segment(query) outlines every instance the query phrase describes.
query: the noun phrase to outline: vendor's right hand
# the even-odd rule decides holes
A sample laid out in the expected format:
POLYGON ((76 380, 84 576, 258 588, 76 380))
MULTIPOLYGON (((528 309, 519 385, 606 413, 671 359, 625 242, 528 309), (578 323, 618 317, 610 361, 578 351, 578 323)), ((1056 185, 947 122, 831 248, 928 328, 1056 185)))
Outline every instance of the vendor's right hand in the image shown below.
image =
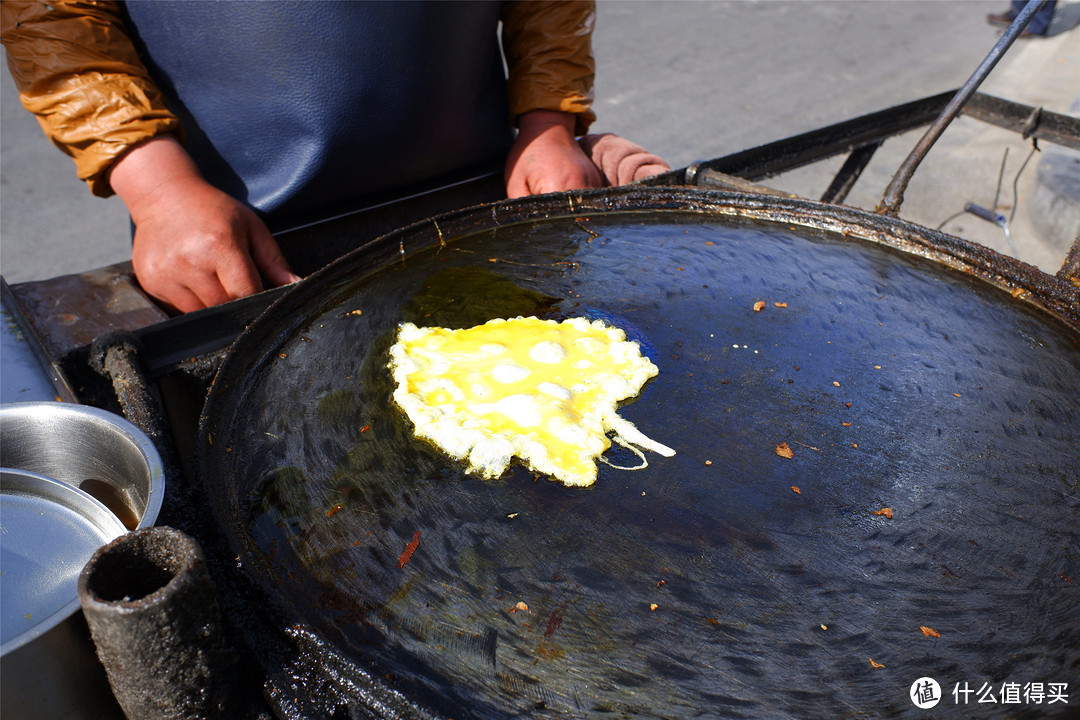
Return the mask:
POLYGON ((183 147, 169 136, 151 140, 130 151, 114 167, 109 178, 113 188, 124 201, 136 227, 131 257, 137 278, 143 290, 167 307, 184 313, 261 292, 264 278, 275 286, 298 281, 264 223, 246 206, 203 180, 183 147))

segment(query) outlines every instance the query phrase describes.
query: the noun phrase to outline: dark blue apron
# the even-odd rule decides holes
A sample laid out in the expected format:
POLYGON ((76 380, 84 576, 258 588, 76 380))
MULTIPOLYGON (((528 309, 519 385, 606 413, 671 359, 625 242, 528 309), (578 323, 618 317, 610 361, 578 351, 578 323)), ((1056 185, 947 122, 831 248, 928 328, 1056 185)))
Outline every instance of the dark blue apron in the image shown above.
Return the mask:
POLYGON ((132 36, 147 65, 185 129, 185 145, 208 180, 258 210, 275 231, 299 217, 308 218, 364 197, 401 189, 468 168, 501 162, 513 138, 508 124, 504 73, 497 35, 499 2, 285 2, 128 0, 126 10, 132 36))

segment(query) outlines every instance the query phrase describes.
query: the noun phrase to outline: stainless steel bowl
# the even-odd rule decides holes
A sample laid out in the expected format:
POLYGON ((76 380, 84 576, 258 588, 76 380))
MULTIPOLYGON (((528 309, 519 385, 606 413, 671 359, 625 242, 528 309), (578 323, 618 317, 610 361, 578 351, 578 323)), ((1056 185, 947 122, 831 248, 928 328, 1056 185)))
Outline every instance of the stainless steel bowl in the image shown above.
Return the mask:
POLYGON ((8 468, 0 468, 0 495, 3 507, 3 535, 0 539, 0 586, 2 593, 0 643, 4 655, 47 631, 71 615, 78 606, 76 583, 82 568, 98 548, 125 533, 125 528, 108 508, 88 494, 69 485, 39 474, 8 468))
POLYGON ((96 549, 125 531, 154 525, 164 496, 163 469, 159 455, 148 437, 123 417, 95 408, 55 402, 0 404, 0 462, 3 490, 2 573, 0 577, 0 605, 3 609, 3 634, 0 652, 0 711, 4 717, 41 717, 110 719, 123 717, 110 691, 104 670, 96 657, 78 600, 77 583, 79 572, 96 549))
POLYGON ((0 596, 0 712, 6 717, 109 718, 116 716, 104 673, 95 656, 79 606, 77 583, 80 572, 97 548, 126 533, 119 519, 104 505, 79 489, 43 475, 15 469, 0 468, 0 502, 3 514, 3 533, 0 537, 0 596))
POLYGON ((118 415, 93 407, 55 402, 6 403, 0 407, 0 466, 24 470, 45 475, 87 492, 114 512, 129 530, 152 526, 156 521, 164 493, 163 472, 160 457, 148 437, 134 425, 118 415))

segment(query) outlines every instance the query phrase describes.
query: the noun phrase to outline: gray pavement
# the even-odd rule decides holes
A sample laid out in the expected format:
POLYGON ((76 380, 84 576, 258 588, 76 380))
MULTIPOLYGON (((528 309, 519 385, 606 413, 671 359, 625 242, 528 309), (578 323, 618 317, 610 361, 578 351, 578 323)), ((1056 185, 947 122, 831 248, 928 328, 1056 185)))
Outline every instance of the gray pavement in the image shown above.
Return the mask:
MULTIPOLYGON (((993 46, 998 32, 984 23, 986 13, 1005 9, 1007 0, 952 0, 707 2, 600 0, 595 38, 597 62, 597 132, 617 132, 664 156, 674 167, 727 154, 962 85, 993 46)), ((88 269, 128 259, 128 218, 120 201, 95 199, 75 177, 72 163, 45 140, 33 118, 20 107, 10 76, 0 79, 0 272, 11 283, 88 269)), ((997 206, 1007 216, 1016 204, 1012 235, 1020 257, 1052 272, 1064 256, 1060 238, 1050 238, 1028 216, 1026 198, 1034 194, 1038 157, 1018 172, 1031 146, 1010 134, 961 117, 937 143, 911 183, 900 215, 1009 253, 1001 229, 967 215, 955 216, 967 201, 997 206), (1000 194, 996 189, 1006 147, 1008 151, 1000 194)), ((1067 112, 1080 87, 1080 2, 1061 2, 1049 38, 1019 42, 1004 58, 981 89, 990 94, 1060 112, 1067 112)), ((846 202, 871 209, 920 132, 886 143, 846 202)), ((813 198, 823 191, 839 160, 772 180, 770 185, 813 198)))

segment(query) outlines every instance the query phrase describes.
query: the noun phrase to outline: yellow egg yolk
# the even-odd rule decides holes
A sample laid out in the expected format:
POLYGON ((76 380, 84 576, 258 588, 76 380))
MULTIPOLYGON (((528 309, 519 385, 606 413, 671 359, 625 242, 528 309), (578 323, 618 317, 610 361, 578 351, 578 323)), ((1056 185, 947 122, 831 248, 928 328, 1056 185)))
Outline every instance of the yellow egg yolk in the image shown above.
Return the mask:
POLYGON ((609 430, 621 444, 638 446, 670 457, 675 451, 644 436, 632 423, 616 415, 617 402, 635 396, 648 379, 658 374, 658 368, 640 353, 639 344, 627 341, 622 330, 581 317, 560 322, 521 317, 507 320, 497 319, 469 329, 420 328, 408 322, 400 325, 397 342, 391 349, 390 367, 397 385, 393 398, 413 423, 418 436, 428 439, 456 459, 468 459, 470 470, 490 479, 501 475, 516 455, 532 469, 555 477, 568 485, 592 485, 597 475, 596 459, 610 447, 609 430))

